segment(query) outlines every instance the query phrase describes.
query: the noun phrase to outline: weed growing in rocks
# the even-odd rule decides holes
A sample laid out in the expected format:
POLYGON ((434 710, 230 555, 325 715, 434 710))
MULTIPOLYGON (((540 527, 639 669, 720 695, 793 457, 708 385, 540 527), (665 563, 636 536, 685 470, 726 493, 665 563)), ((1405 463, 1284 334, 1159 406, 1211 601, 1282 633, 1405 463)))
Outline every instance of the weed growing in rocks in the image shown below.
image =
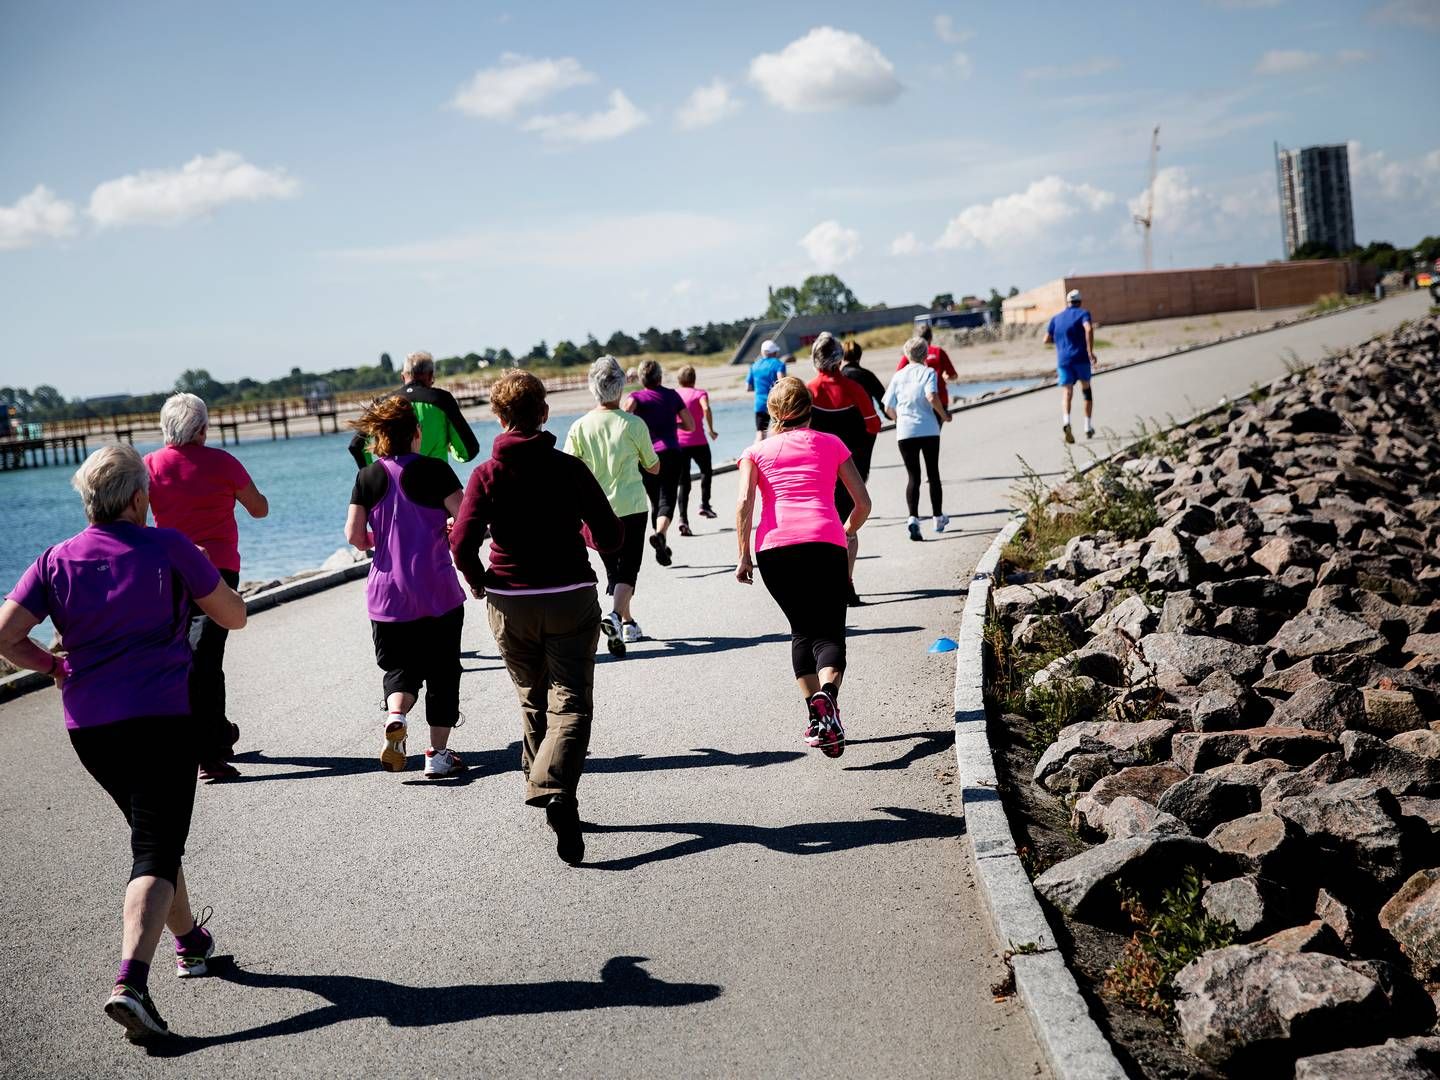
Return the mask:
POLYGON ((1171 1021, 1173 1006, 1177 993, 1173 976, 1186 964, 1208 951, 1232 944, 1235 934, 1235 925, 1215 919, 1204 912, 1201 901, 1203 883, 1196 869, 1190 868, 1176 887, 1165 891, 1152 914, 1133 893, 1125 895, 1121 906, 1136 928, 1115 966, 1105 973, 1104 989, 1118 999, 1171 1021))
POLYGON ((1060 674, 1029 690, 1024 699, 1024 714, 1033 721, 1026 738, 1037 752, 1042 752, 1055 742, 1061 730, 1071 724, 1092 719, 1107 700, 1107 695, 1091 680, 1060 674))
POLYGON ((1122 540, 1146 536, 1161 520, 1152 488, 1145 480, 1126 473, 1117 463, 1105 461, 1086 472, 1071 462, 1066 477, 1059 487, 1066 501, 1062 502, 1038 472, 1020 457, 1022 476, 1013 490, 1014 505, 1026 516, 1023 525, 1002 552, 1003 561, 1020 570, 1035 570, 1049 560, 1074 536, 1101 531, 1110 531, 1122 540))

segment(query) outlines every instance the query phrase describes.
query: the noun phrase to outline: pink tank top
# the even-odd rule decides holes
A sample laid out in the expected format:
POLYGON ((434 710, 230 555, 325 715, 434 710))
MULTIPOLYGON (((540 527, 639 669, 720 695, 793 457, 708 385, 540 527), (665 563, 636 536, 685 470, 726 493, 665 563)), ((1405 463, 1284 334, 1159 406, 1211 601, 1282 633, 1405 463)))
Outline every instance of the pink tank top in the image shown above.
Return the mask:
POLYGON ((805 427, 775 435, 745 449, 740 458, 754 463, 761 505, 756 537, 756 551, 813 542, 830 543, 845 547, 848 543, 833 499, 840 466, 852 456, 840 438, 805 427))

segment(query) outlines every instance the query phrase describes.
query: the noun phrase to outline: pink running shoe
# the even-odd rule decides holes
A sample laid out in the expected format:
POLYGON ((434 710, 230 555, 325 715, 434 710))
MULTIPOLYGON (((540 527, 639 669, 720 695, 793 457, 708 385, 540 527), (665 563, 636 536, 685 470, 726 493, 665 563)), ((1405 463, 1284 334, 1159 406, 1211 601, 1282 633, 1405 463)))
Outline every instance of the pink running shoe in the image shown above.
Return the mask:
POLYGON ((815 741, 811 741, 807 730, 807 741, 810 745, 818 747, 827 757, 836 758, 844 754, 845 734, 837 703, 830 693, 819 691, 811 697, 809 704, 816 719, 811 725, 816 731, 815 741))

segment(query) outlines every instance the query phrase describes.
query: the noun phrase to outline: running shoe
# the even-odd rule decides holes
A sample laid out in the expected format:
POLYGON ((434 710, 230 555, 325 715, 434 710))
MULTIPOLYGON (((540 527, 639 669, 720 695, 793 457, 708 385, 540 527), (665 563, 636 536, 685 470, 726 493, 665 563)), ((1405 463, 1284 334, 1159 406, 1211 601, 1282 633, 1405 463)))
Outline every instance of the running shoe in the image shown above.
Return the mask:
POLYGON ((545 805, 546 818, 557 838, 556 851, 561 860, 572 866, 580 864, 584 857, 585 845, 576 803, 573 797, 563 793, 553 795, 545 805))
POLYGON ((688 523, 682 521, 678 526, 679 534, 684 537, 691 537, 694 535, 688 523))
POLYGON ((810 703, 817 719, 817 740, 810 744, 817 747, 828 757, 835 758, 843 754, 845 743, 845 734, 837 703, 830 694, 822 690, 811 696, 810 703))
POLYGON ((1085 435, 1087 439, 1093 439, 1096 433, 1095 428, 1087 424, 1085 431, 1085 435))
POLYGON ((385 744, 380 754, 380 760, 386 771, 397 772, 404 771, 407 765, 406 747, 407 727, 404 720, 397 720, 387 723, 384 734, 385 744))
POLYGON ((807 700, 808 717, 807 726, 803 734, 803 738, 806 744, 813 748, 819 746, 824 728, 824 724, 817 711, 814 698, 807 700))
POLYGON ((199 766, 199 779, 209 782, 222 781, 237 778, 242 775, 238 769, 225 760, 214 760, 202 761, 199 766))
POLYGON ((941 514, 935 517, 934 521, 936 534, 943 533, 950 522, 950 518, 947 515, 941 514))
POLYGON ((700 508, 698 512, 700 516, 709 519, 715 519, 718 515, 710 506, 706 505, 700 508))
POLYGON ((625 641, 621 618, 617 612, 612 611, 601 619, 601 630, 606 640, 608 649, 611 655, 618 658, 626 655, 625 641))
POLYGON ((1064 441, 1068 444, 1072 444, 1076 441, 1073 434, 1071 426, 1069 423, 1065 423, 1062 428, 1064 441))
POLYGON ((634 643, 646 640, 643 632, 637 622, 632 620, 622 623, 623 637, 624 643, 634 643))
POLYGON ((662 566, 667 567, 671 564, 671 552, 665 539, 658 531, 651 535, 649 542, 655 552, 656 561, 662 566))
POLYGON ((117 984, 103 1007, 106 1015, 123 1027, 129 1040, 138 1043, 157 1038, 163 1038, 170 1034, 168 1027, 156 1008, 147 990, 134 988, 126 984, 117 984))
POLYGON ((423 775, 427 779, 442 779, 462 774, 466 767, 460 755, 447 748, 439 750, 431 748, 426 750, 423 775))
POLYGON ((176 947, 177 978, 190 978, 208 975, 208 960, 216 950, 213 935, 205 928, 213 911, 207 905, 195 919, 195 928, 203 937, 203 947, 186 949, 177 938, 176 947))
POLYGON ((909 537, 912 541, 920 541, 923 539, 918 517, 911 517, 907 519, 907 526, 909 537))

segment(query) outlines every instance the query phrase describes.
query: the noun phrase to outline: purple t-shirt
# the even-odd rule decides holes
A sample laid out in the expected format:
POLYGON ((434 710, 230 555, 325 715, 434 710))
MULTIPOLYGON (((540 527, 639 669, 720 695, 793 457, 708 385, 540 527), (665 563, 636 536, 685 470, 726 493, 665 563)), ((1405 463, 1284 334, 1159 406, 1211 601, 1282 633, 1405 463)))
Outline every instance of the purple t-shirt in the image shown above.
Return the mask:
POLYGON ((631 395, 634 402, 634 414, 644 420, 651 435, 656 452, 679 449, 677 416, 686 406, 679 393, 673 389, 664 386, 637 390, 631 395))
POLYGON ((190 712, 188 682, 192 656, 187 636, 191 598, 207 596, 220 584, 220 575, 207 556, 180 532, 166 528, 145 528, 126 521, 90 526, 81 533, 46 550, 25 572, 8 597, 41 621, 49 616, 62 638, 71 672, 61 692, 67 729, 95 727, 141 716, 185 715, 190 712))

